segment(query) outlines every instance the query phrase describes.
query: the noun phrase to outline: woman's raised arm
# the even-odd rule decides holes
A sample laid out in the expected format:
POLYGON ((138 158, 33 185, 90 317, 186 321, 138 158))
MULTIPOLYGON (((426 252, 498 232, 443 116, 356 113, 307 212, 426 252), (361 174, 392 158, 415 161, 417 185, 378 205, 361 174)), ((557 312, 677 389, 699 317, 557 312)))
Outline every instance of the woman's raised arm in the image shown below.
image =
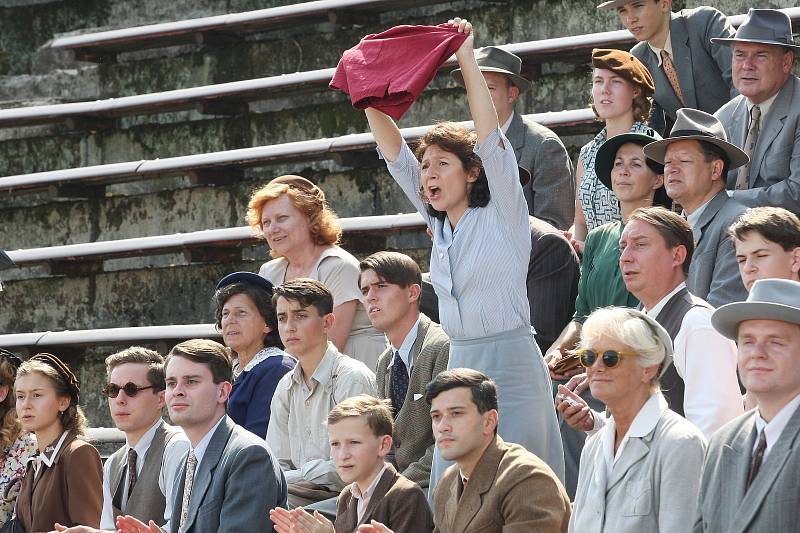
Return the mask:
POLYGON ((366 108, 365 112, 370 127, 378 147, 385 158, 390 162, 394 162, 399 155, 403 140, 399 129, 392 118, 381 111, 371 108, 366 108))

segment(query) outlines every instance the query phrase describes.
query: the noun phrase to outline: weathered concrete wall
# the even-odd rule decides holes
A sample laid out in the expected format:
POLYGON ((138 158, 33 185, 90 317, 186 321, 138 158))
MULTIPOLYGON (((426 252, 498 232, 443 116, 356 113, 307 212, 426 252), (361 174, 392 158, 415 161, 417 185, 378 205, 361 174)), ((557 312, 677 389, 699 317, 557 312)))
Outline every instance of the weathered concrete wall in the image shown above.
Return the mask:
MULTIPOLYGON (((123 96, 329 67, 364 34, 381 30, 400 22, 430 24, 461 13, 475 22, 481 46, 619 29, 614 13, 597 13, 590 2, 539 0, 504 1, 462 0, 384 14, 359 27, 299 26, 251 36, 236 44, 202 48, 188 46, 121 55, 117 63, 97 65, 73 62, 68 55, 41 47, 56 34, 128 26, 288 4, 293 0, 62 0, 0 0, 0 51, 0 107, 123 96)), ((108 240, 243 225, 248 192, 276 175, 289 172, 303 174, 321 185, 341 217, 412 211, 411 207, 376 158, 353 169, 329 162, 306 162, 247 170, 244 179, 217 186, 192 186, 184 176, 111 186, 104 197, 54 200, 45 194, 0 197, 0 246, 11 249, 108 240)), ((61 125, 0 130, 0 176, 139 159, 173 156, 364 132, 367 124, 340 93, 323 91, 296 97, 284 97, 253 103, 249 114, 231 117, 204 116, 192 111, 121 119, 113 130, 94 132, 69 132, 61 125)), ((2 273, 8 289, 0 295, 0 333, 202 322, 212 320, 209 299, 214 282, 224 274, 237 269, 255 270, 267 256, 264 245, 245 248, 240 259, 189 265, 181 254, 105 261, 104 270, 52 276, 41 266, 2 273)), ((555 61, 541 65, 533 89, 522 98, 517 110, 524 113, 579 108, 588 102, 588 61, 568 63, 555 61)), ((404 118, 400 126, 414 126, 442 119, 468 119, 463 92, 445 75, 437 78, 404 118)), ((110 425, 104 399, 98 393, 105 379, 101 359, 122 346, 61 353, 76 367, 84 384, 84 403, 92 425, 110 425)), ((344 246, 360 257, 381 248, 404 249, 425 266, 428 260, 428 240, 417 231, 380 238, 345 239, 344 246)), ((722 0, 717 6, 726 13, 745 12, 749 4, 741 0, 722 0)), ((573 156, 587 134, 564 137, 573 156)), ((795 0, 779 0, 759 7, 789 7, 795 0)))

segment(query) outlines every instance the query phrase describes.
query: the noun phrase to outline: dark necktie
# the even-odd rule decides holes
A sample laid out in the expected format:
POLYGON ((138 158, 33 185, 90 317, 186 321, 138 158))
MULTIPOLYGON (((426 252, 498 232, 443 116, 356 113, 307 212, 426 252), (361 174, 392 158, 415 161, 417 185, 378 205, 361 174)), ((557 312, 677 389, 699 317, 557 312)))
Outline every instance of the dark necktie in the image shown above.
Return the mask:
POLYGON ((409 378, 407 368, 399 354, 399 351, 395 351, 394 354, 390 385, 391 399, 395 416, 396 418, 405 400, 409 384, 409 378))
POLYGON ((746 164, 740 167, 738 171, 735 187, 736 190, 743 190, 749 188, 749 175, 755 146, 757 142, 760 128, 760 123, 761 113, 760 106, 754 104, 750 111, 750 118, 747 136, 744 144, 743 149, 751 160, 746 164))
POLYGON ((132 492, 137 481, 137 453, 133 448, 129 448, 128 455, 127 473, 128 477, 127 490, 127 499, 129 500, 131 496, 132 492))
POLYGON ((757 475, 761 466, 767 443, 764 429, 760 433, 758 444, 753 454, 751 465, 746 484, 746 489, 748 489, 757 475))

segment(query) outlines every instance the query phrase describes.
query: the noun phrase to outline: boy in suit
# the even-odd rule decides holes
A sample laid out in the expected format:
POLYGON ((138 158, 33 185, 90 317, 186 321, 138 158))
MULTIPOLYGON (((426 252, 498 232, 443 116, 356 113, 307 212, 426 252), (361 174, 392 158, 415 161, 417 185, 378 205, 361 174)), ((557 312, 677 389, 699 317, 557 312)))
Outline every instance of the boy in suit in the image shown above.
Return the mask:
POLYGON ((278 533, 351 533, 362 524, 376 520, 398 531, 421 533, 430 533, 433 529, 433 520, 424 493, 420 487, 397 472, 392 465, 385 461, 392 446, 392 415, 388 401, 364 395, 345 400, 332 409, 328 416, 328 430, 332 456, 339 474, 344 481, 350 484, 343 489, 338 500, 336 521, 332 524, 317 511, 312 515, 300 507, 290 511, 280 508, 271 511, 270 516, 278 533))
POLYGON ((424 400, 425 387, 434 377, 447 368, 449 353, 449 339, 440 326, 419 311, 421 272, 416 262, 405 254, 384 251, 370 255, 360 263, 361 272, 359 282, 371 323, 376 329, 385 333, 390 345, 377 361, 376 380, 378 397, 391 400, 394 422, 393 447, 387 459, 407 478, 426 488, 429 482, 434 442, 428 405, 424 400))
MULTIPOLYGON (((247 430, 233 423, 226 413, 226 404, 232 388, 232 362, 227 348, 211 340, 194 339, 176 345, 166 358, 166 399, 171 419, 183 429, 190 442, 190 449, 176 477, 170 533, 219 533, 239 531, 273 532, 267 510, 286 505, 287 491, 286 482, 277 461, 265 442, 247 430)), ((162 531, 152 519, 148 525, 130 515, 117 518, 117 529, 126 533, 158 533, 162 531)))

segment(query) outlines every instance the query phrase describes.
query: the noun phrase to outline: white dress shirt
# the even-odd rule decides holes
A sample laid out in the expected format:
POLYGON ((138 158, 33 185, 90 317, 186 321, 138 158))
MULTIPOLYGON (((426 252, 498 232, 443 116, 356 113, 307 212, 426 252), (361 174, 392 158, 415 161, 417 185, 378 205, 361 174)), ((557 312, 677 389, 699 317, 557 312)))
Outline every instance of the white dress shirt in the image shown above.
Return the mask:
MULTIPOLYGON (((702 307, 693 307, 687 312, 682 321, 681 326, 673 342, 673 363, 679 375, 684 380, 684 416, 698 428, 707 439, 720 427, 744 412, 737 376, 737 350, 734 342, 726 338, 716 331, 711 324, 712 310, 702 307)), ((681 283, 649 310, 645 308, 645 313, 655 318, 672 296, 685 287, 685 283, 681 283)))
MULTIPOLYGON (((766 446, 762 460, 762 466, 774 445, 778 440, 791 417, 800 407, 800 393, 788 403, 768 422, 762 418, 760 411, 756 416, 756 426, 759 436, 761 431, 765 431, 766 437, 766 446)), ((753 454, 758 445, 758 438, 756 438, 753 448, 753 454)))
POLYGON ((351 493, 357 501, 357 515, 358 523, 360 523, 370 502, 370 500, 375 491, 376 487, 380 480, 386 469, 386 462, 383 467, 377 474, 363 493, 357 483, 354 482, 351 487, 351 493))
MULTIPOLYGON (((165 447, 161 469, 159 475, 159 487, 166 500, 164 517, 165 529, 169 530, 169 525, 173 496, 173 488, 176 475, 182 461, 190 446, 189 439, 181 433, 174 436, 165 447)), ((110 476, 110 462, 105 462, 103 470, 103 507, 100 525, 100 529, 107 530, 117 530, 113 514, 113 495, 109 484, 110 476)), ((163 419, 159 419, 139 440, 133 447, 137 454, 136 469, 139 476, 144 465, 144 458, 151 444, 157 429, 164 424, 163 419)), ((122 504, 124 506, 128 498, 127 468, 124 475, 122 504)), ((131 446, 126 437, 125 455, 131 446)))
MULTIPOLYGON (((406 336, 403 342, 399 348, 391 345, 392 353, 399 352, 400 357, 406 367, 409 378, 410 378, 414 362, 412 350, 417 338, 418 330, 420 322, 419 316, 418 318, 406 336)), ((387 369, 393 368, 394 360, 394 355, 390 360, 387 369)))

